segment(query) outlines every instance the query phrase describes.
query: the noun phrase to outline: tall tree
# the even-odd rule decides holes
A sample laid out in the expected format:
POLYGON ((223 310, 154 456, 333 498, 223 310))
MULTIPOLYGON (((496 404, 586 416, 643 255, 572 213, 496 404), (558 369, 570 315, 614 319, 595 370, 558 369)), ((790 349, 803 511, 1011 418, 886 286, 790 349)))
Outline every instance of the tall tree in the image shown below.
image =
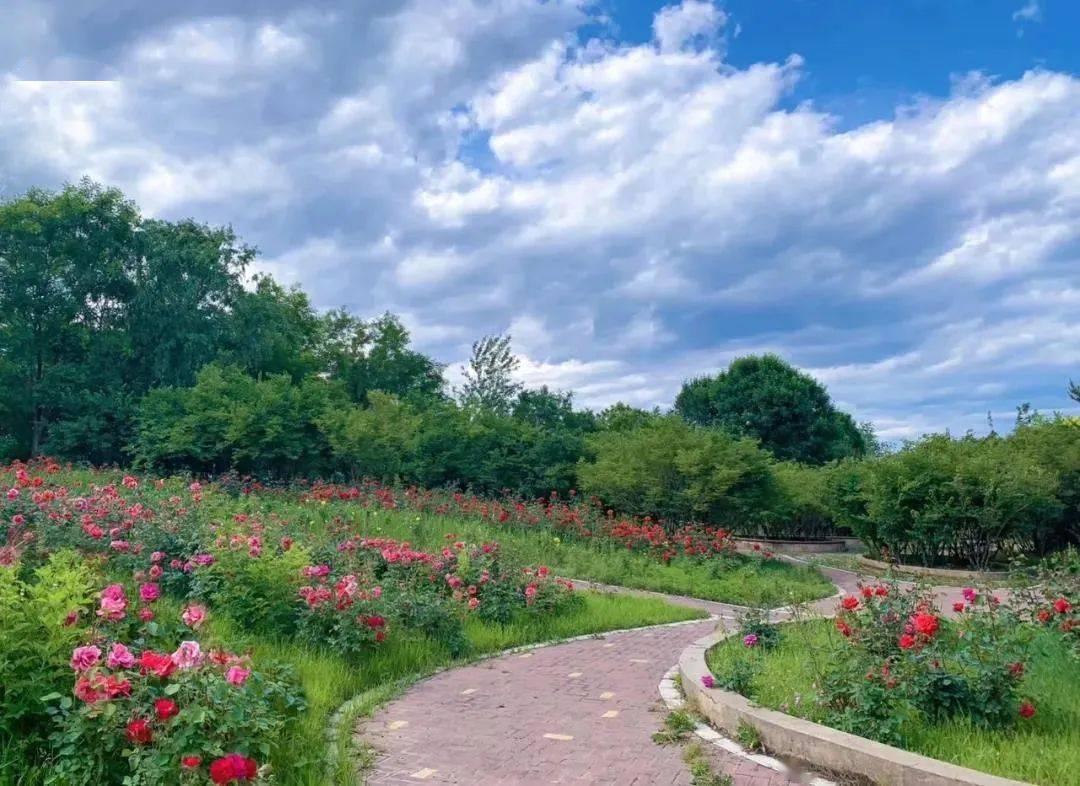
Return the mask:
POLYGON ((1071 399, 1079 403, 1080 403, 1080 384, 1074 382, 1070 379, 1068 392, 1071 399))
POLYGON ((471 357, 467 366, 463 367, 464 382, 459 396, 465 406, 502 414, 509 413, 515 396, 522 390, 523 386, 512 377, 520 362, 511 350, 511 335, 484 336, 473 344, 471 357))
POLYGON ((834 459, 865 454, 868 448, 863 435, 851 417, 835 408, 825 388, 810 376, 800 372, 775 355, 740 357, 725 371, 714 376, 695 379, 684 384, 676 400, 675 410, 691 423, 722 428, 733 435, 754 437, 778 458, 816 464, 834 459))
POLYGON ((342 380, 354 401, 365 405, 371 392, 380 391, 414 404, 429 404, 444 397, 443 365, 410 347, 410 334, 399 318, 389 313, 368 321, 360 320, 343 311, 331 311, 323 319, 322 364, 333 378, 342 380))
POLYGON ((4 377, 5 409, 13 414, 10 438, 32 456, 41 453, 50 423, 62 417, 66 408, 95 390, 107 392, 119 369, 115 363, 91 364, 87 361, 101 356, 106 346, 125 341, 117 332, 121 327, 124 305, 131 295, 131 283, 125 274, 133 260, 134 238, 139 218, 136 208, 117 191, 85 181, 56 193, 34 190, 0 205, 0 353, 4 377))

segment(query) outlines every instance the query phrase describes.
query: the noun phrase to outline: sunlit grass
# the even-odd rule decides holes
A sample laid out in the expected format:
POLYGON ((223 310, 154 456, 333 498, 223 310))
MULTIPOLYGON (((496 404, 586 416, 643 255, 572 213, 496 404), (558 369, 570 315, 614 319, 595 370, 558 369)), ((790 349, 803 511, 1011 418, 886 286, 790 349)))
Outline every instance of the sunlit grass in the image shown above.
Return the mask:
POLYGON ((346 503, 295 503, 287 510, 277 498, 273 507, 282 516, 295 518, 317 532, 325 529, 327 520, 336 515, 351 523, 354 531, 373 537, 405 539, 424 550, 444 546, 448 536, 471 542, 497 540, 505 552, 526 564, 545 564, 564 577, 745 605, 777 606, 817 599, 832 594, 835 588, 815 568, 783 562, 737 557, 700 562, 680 557, 666 564, 651 556, 600 540, 583 541, 556 534, 548 528, 528 530, 517 527, 504 527, 476 518, 455 518, 404 511, 370 510, 346 503))
MULTIPOLYGON (((960 718, 941 724, 909 725, 903 729, 906 748, 922 754, 1005 777, 1051 786, 1080 785, 1080 664, 1055 637, 1043 635, 1037 641, 1037 650, 1027 669, 1022 692, 1036 704, 1037 715, 1006 730, 993 731, 977 728, 960 718)), ((821 722, 822 714, 815 709, 815 675, 840 635, 829 621, 816 621, 781 626, 780 646, 766 653, 747 650, 736 636, 724 641, 707 654, 708 665, 715 674, 723 673, 732 659, 752 657, 760 660, 761 668, 753 680, 748 695, 762 705, 821 722)))

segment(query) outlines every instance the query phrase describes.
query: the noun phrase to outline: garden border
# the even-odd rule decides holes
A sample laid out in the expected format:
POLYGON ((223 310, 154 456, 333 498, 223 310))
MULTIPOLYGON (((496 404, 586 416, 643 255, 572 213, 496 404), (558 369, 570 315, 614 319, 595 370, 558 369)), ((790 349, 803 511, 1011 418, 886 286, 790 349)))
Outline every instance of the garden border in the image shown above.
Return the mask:
POLYGON ((804 554, 843 553, 849 550, 847 541, 839 537, 833 537, 803 540, 745 536, 732 536, 737 550, 744 551, 748 549, 752 552, 755 545, 783 554, 804 554))
POLYGON ((873 569, 917 576, 962 579, 969 579, 973 581, 989 581, 1007 579, 1011 574, 1007 571, 985 571, 938 568, 899 564, 894 564, 859 555, 858 560, 860 564, 873 569))
POLYGON ((678 670, 687 702, 705 716, 713 725, 731 732, 743 721, 755 727, 767 749, 834 771, 860 775, 884 786, 1032 786, 1027 783, 989 774, 907 751, 757 705, 738 693, 716 688, 704 688, 703 678, 711 674, 704 656, 709 649, 736 632, 719 630, 687 646, 679 657, 678 670))

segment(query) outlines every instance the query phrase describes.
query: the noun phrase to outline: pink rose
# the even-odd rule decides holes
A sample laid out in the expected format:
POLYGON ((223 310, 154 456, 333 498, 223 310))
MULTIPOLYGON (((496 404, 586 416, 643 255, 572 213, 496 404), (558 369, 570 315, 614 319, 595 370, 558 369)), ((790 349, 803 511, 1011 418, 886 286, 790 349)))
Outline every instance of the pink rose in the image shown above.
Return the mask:
POLYGON ((185 641, 180 644, 178 649, 170 657, 179 669, 185 669, 196 668, 202 664, 205 658, 201 650, 199 643, 195 641, 185 641))
POLYGON ((127 604, 123 586, 119 584, 114 584, 105 588, 100 595, 100 607, 96 614, 106 620, 115 621, 122 619, 125 615, 127 604))
POLYGON ((112 644, 107 657, 107 666, 111 669, 129 669, 133 667, 135 663, 134 655, 130 651, 124 644, 117 642, 112 644))
POLYGON ((160 586, 155 583, 150 582, 141 584, 139 591, 141 600, 150 604, 160 598, 160 586))
POLYGON ((202 625, 206 618, 207 614, 206 608, 200 604, 190 604, 184 611, 182 615, 182 619, 184 623, 193 629, 196 629, 202 625))
POLYGON ((101 651, 97 646, 91 645, 76 647, 72 653, 70 664, 72 669, 78 672, 83 672, 93 667, 100 661, 101 655, 101 651))
POLYGON ((252 671, 237 666, 233 666, 228 669, 225 675, 226 680, 231 684, 237 686, 242 686, 250 675, 252 671))

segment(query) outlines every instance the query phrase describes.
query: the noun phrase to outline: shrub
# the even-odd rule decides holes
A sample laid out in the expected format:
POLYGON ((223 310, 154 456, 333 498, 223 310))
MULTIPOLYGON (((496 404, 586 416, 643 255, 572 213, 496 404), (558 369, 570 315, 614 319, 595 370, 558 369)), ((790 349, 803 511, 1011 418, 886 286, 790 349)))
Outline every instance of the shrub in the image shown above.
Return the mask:
POLYGON ((1032 459, 1013 449, 1007 441, 992 436, 984 439, 966 438, 957 440, 938 434, 912 444, 895 454, 873 461, 864 486, 868 517, 856 523, 856 532, 877 554, 926 565, 952 564, 984 569, 998 559, 1032 549, 1042 519, 1059 515, 1055 478, 1032 459))
POLYGON ((62 551, 51 556, 46 563, 34 571, 31 582, 21 579, 19 562, 0 566, 0 663, 0 738, 9 738, 22 745, 31 745, 41 733, 46 707, 39 701, 42 695, 62 688, 70 672, 66 663, 72 648, 84 634, 86 618, 90 613, 96 576, 73 551, 62 551))
POLYGON ((45 696, 56 722, 49 741, 56 757, 46 782, 61 784, 123 784, 127 786, 151 786, 200 781, 230 765, 215 763, 232 755, 241 755, 253 770, 267 760, 273 743, 304 706, 292 672, 276 665, 256 671, 247 658, 219 651, 204 653, 197 641, 184 641, 173 653, 144 650, 137 655, 122 644, 111 642, 108 647, 84 646, 72 652, 75 700, 58 692, 45 696))
POLYGON ((1021 687, 1033 631, 1022 624, 1015 613, 1002 607, 994 596, 966 588, 965 601, 957 604, 958 619, 950 623, 935 613, 931 594, 921 590, 901 590, 897 584, 863 585, 860 594, 844 598, 835 624, 845 642, 828 655, 829 666, 821 678, 821 700, 830 725, 884 742, 898 743, 905 721, 918 717, 939 721, 962 717, 984 728, 1004 728, 1024 715, 1021 687))
POLYGON ((583 490, 598 497, 614 509, 640 515, 650 515, 669 522, 704 521, 738 532, 750 534, 758 530, 766 510, 772 507, 778 493, 767 455, 750 439, 736 439, 716 430, 692 426, 675 415, 648 420, 635 429, 597 433, 589 440, 596 459, 579 467, 580 484, 583 490))

